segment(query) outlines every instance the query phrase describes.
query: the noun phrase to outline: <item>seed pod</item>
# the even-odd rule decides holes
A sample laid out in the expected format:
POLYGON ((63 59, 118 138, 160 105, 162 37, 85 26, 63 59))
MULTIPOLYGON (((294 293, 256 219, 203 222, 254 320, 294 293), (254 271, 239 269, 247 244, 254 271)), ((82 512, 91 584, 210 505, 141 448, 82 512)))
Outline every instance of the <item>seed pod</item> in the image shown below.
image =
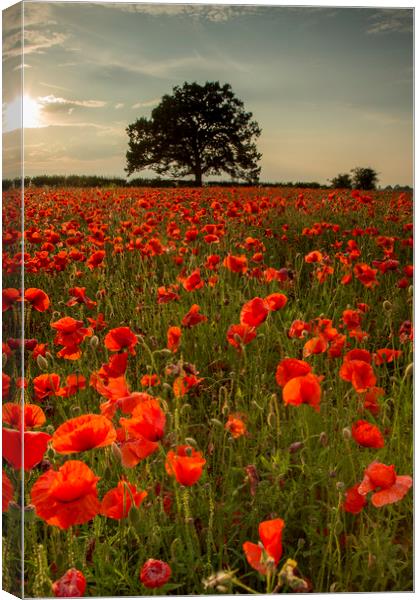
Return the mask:
POLYGON ((99 344, 99 340, 98 336, 94 335, 90 338, 90 339, 89 343, 91 347, 91 348, 95 349, 98 345, 99 344))
POLYGON ((293 443, 289 446, 289 449, 288 449, 291 454, 293 454, 297 452, 304 447, 304 443, 302 441, 298 441, 293 443))
POLYGON ((390 312, 392 309, 392 305, 390 301, 386 300, 385 300, 382 305, 385 312, 390 312))
POLYGON ((411 363, 405 368, 404 378, 411 376, 412 376, 413 372, 413 363, 411 363))
POLYGON ((323 447, 327 447, 328 445, 328 437, 325 431, 321 432, 321 433, 319 437, 319 441, 320 443, 323 447))
POLYGON ((121 458, 122 454, 120 449, 116 443, 113 443, 111 446, 111 450, 114 457, 119 461, 121 461, 121 458))
POLYGON ((45 357, 40 354, 39 356, 38 354, 36 361, 39 369, 43 371, 47 371, 48 369, 48 362, 45 357))
POLYGON ((352 436, 351 429, 348 427, 344 427, 342 431, 343 438, 347 441, 351 440, 352 436))
POLYGON ((344 482, 340 482, 340 481, 336 483, 336 489, 340 491, 340 490, 344 490, 346 487, 344 482))

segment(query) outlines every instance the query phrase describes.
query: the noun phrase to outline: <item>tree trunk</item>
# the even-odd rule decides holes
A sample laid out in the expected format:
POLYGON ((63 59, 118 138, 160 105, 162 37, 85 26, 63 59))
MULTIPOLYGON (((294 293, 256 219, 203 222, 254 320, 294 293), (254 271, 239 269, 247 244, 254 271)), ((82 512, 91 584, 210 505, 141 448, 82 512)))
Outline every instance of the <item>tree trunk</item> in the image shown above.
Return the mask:
POLYGON ((202 174, 201 169, 197 169, 195 172, 195 183, 197 187, 202 187, 202 174))

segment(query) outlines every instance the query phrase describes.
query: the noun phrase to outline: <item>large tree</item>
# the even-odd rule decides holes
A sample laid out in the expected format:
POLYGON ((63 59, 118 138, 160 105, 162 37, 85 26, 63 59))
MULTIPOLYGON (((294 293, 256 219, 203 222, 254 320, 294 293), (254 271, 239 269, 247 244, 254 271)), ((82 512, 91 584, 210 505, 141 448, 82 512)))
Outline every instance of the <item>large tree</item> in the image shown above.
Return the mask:
POLYGON ((261 168, 257 164, 261 157, 256 148, 255 139, 260 135, 261 131, 257 123, 252 120, 252 113, 245 111, 243 102, 236 98, 229 83, 221 86, 219 82, 208 82, 202 86, 197 83, 184 83, 183 87, 174 86, 172 95, 164 95, 159 105, 153 109, 150 119, 142 117, 128 127, 129 145, 126 172, 130 175, 134 172, 148 168, 160 174, 169 174, 174 177, 193 175, 197 186, 201 186, 203 175, 218 175, 225 171, 233 178, 254 182, 258 181, 261 168))
POLYGON ((353 176, 353 186, 355 189, 366 190, 370 190, 375 189, 377 184, 379 180, 378 173, 373 169, 369 167, 361 168, 363 167, 357 167, 351 170, 353 176))

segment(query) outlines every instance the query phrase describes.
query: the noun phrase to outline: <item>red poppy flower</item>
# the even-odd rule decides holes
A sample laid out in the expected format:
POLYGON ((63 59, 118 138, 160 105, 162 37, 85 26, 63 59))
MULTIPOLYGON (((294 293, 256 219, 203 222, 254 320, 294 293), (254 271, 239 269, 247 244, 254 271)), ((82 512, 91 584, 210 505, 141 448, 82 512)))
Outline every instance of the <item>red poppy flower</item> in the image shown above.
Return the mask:
POLYGON ((143 401, 136 405, 132 413, 132 418, 128 419, 123 417, 120 418, 120 425, 124 428, 134 437, 141 436, 151 441, 156 441, 163 438, 166 421, 166 417, 160 406, 159 402, 156 398, 152 398, 143 401))
POLYGON ((300 339, 304 337, 304 332, 310 332, 310 325, 307 323, 303 321, 299 320, 294 320, 296 321, 293 321, 290 328, 289 327, 288 336, 290 338, 298 338, 300 339))
POLYGON ((263 547, 251 542, 244 542, 243 549, 248 562, 251 566, 263 575, 267 573, 270 561, 275 567, 279 562, 282 555, 282 534, 285 524, 282 519, 275 519, 259 523, 259 534, 263 547))
POLYGON ((38 478, 31 490, 31 501, 34 506, 37 516, 44 520, 49 524, 57 526, 62 529, 67 529, 72 525, 85 523, 93 519, 101 511, 96 486, 99 479, 84 462, 71 460, 64 463, 57 471, 50 469, 38 478))
POLYGON ((379 414, 380 410, 380 406, 378 402, 378 398, 384 395, 385 393, 383 388, 373 387, 368 389, 363 393, 360 396, 363 401, 363 407, 370 412, 375 416, 379 414))
POLYGON ((245 255, 235 256, 229 255, 223 260, 223 265, 228 269, 233 272, 242 274, 246 273, 248 269, 247 264, 247 259, 245 255))
POLYGON ((311 372, 312 368, 309 364, 304 361, 297 359, 291 358, 284 359, 278 364, 275 377, 277 382, 279 386, 283 387, 288 381, 296 377, 306 375, 311 372))
POLYGON ((256 328, 248 325, 242 324, 237 325, 231 325, 227 332, 227 340, 231 345, 240 350, 242 345, 248 344, 257 336, 256 328))
POLYGON ((106 348, 111 351, 116 352, 125 349, 127 349, 130 354, 135 355, 136 353, 134 347, 138 342, 137 338, 134 332, 128 327, 119 327, 109 331, 105 337, 104 342, 106 348))
POLYGON ((4 312, 8 310, 14 303, 21 299, 21 295, 20 290, 13 288, 6 288, 2 290, 2 311, 4 312))
POLYGON ((60 376, 55 373, 49 374, 43 374, 38 376, 33 379, 33 384, 35 400, 41 401, 50 397, 51 396, 57 396, 60 389, 60 376))
POLYGON ((230 432, 233 438, 238 438, 244 435, 248 431, 241 415, 232 414, 228 416, 228 419, 225 425, 225 429, 230 432))
POLYGON ((200 289, 204 286, 204 281, 201 280, 200 271, 199 269, 195 269, 188 277, 182 279, 182 283, 185 290, 191 292, 200 289))
POLYGON ((273 293, 269 295, 264 299, 268 306, 270 311, 276 311, 281 309, 285 306, 287 302, 287 298, 284 294, 280 293, 273 293))
POLYGON ((107 324, 104 320, 104 315, 101 313, 99 313, 96 319, 90 317, 86 317, 91 326, 93 330, 98 332, 104 329, 107 325, 107 324))
POLYGON ((348 329, 355 329, 361 326, 362 317, 360 311, 356 310, 352 310, 348 309, 343 311, 342 318, 343 322, 348 329))
POLYGON ((52 445, 55 451, 63 454, 67 454, 79 452, 111 445, 116 440, 116 432, 110 420, 102 415, 94 414, 85 414, 66 421, 56 429, 52 439, 52 445))
POLYGON ((154 387, 160 385, 161 382, 159 376, 156 374, 147 374, 143 376, 142 377, 140 381, 140 382, 143 387, 154 387))
POLYGON ((373 462, 367 468, 364 473, 364 478, 358 489, 359 494, 364 495, 374 491, 371 498, 372 503, 375 507, 379 507, 399 501, 404 497, 412 486, 412 478, 409 476, 396 476, 394 465, 387 465, 377 462, 373 462))
POLYGON ((366 421, 362 420, 358 420, 352 427, 352 434, 353 438, 360 446, 372 448, 380 448, 384 447, 384 440, 381 432, 378 427, 366 421))
POLYGON ((70 360, 75 360, 81 356, 81 351, 79 347, 80 343, 87 337, 92 335, 93 333, 92 329, 83 327, 83 322, 76 320, 71 317, 65 317, 51 324, 51 327, 55 329, 58 332, 54 339, 54 344, 65 346, 56 354, 60 357, 70 360))
POLYGON ((13 499, 14 493, 14 489, 12 484, 4 469, 2 471, 2 512, 7 512, 10 503, 13 499))
MULTIPOLYGON (((46 418, 42 409, 36 405, 32 404, 24 404, 24 430, 40 427, 46 422, 46 418)), ((21 404, 13 403, 5 403, 2 407, 2 418, 3 422, 15 429, 20 429, 22 425, 22 413, 21 404)))
POLYGON ((371 288, 380 284, 376 278, 377 269, 373 269, 368 265, 364 263, 359 263, 354 266, 354 273, 357 279, 367 288, 371 288))
POLYGON ((171 286, 168 288, 162 286, 157 289, 157 300, 158 304, 165 304, 172 301, 179 300, 179 296, 176 292, 179 286, 171 286))
POLYGON ((47 294, 43 290, 36 288, 29 288, 25 290, 24 299, 29 302, 35 310, 39 312, 45 312, 49 308, 50 304, 50 300, 47 294))
POLYGON ((363 392, 376 385, 376 377, 370 364, 360 360, 347 360, 342 365, 339 372, 339 376, 346 381, 350 381, 357 392, 363 392))
POLYGON ((117 487, 108 491, 103 498, 101 504, 101 514, 110 518, 118 520, 127 517, 130 510, 134 502, 134 506, 139 507, 140 505, 147 496, 147 492, 138 490, 135 486, 125 481, 119 481, 117 487))
POLYGON ((166 458, 165 467, 167 472, 170 476, 174 476, 179 483, 185 486, 192 486, 199 480, 202 474, 203 468, 206 462, 201 453, 186 445, 177 446, 176 452, 172 451, 169 451, 166 458))
POLYGON ((77 393, 79 389, 85 389, 86 385, 86 380, 84 376, 79 374, 69 374, 66 379, 66 386, 60 389, 59 393, 57 395, 64 397, 69 397, 77 393))
POLYGON ((240 323, 243 325, 247 325, 251 327, 257 327, 263 323, 266 319, 270 311, 268 303, 264 299, 256 297, 244 304, 241 310, 240 317, 240 323))
POLYGON ((187 375, 178 377, 174 380, 173 385, 173 389, 175 397, 178 398, 183 396, 188 393, 188 391, 198 385, 204 378, 199 378, 194 374, 192 375, 187 375))
POLYGON ((345 511, 353 514, 357 514, 361 512, 364 507, 367 503, 366 497, 362 495, 357 491, 360 485, 360 481, 347 490, 345 494, 345 501, 342 506, 345 511))
POLYGON ((153 453, 159 448, 159 444, 157 442, 151 441, 140 435, 136 435, 135 437, 131 437, 121 442, 119 447, 121 452, 121 464, 127 468, 133 468, 142 460, 143 460, 153 453))
POLYGON ((102 266, 104 258, 105 258, 105 251, 100 250, 91 254, 91 255, 86 262, 86 264, 90 270, 92 270, 97 267, 102 266))
POLYGON ((181 322, 182 326, 187 327, 191 327, 200 323, 207 321, 207 317, 199 313, 200 309, 200 306, 196 304, 193 304, 189 311, 183 318, 181 322))
POLYGON ((167 335, 167 348, 175 353, 178 351, 180 343, 182 333, 180 328, 176 326, 173 326, 168 328, 167 335))
POLYGON ((60 579, 52 583, 52 590, 55 597, 83 597, 86 589, 86 580, 82 572, 74 568, 70 568, 60 579))
MULTIPOLYGON (((48 443, 51 438, 47 433, 41 432, 25 431, 23 440, 24 448, 24 462, 23 466, 24 470, 30 470, 42 460, 47 448, 48 443)), ((14 469, 22 469, 22 433, 18 430, 3 428, 3 457, 14 469)))
POLYGON ((304 358, 305 358, 314 354, 319 354, 325 352, 328 348, 328 342, 324 336, 319 336, 312 338, 305 343, 302 354, 304 358))
POLYGON ((140 580, 146 588, 159 588, 169 581, 171 574, 171 568, 166 562, 154 559, 148 559, 144 564, 140 572, 140 580))
POLYGON ((282 394, 284 404, 291 404, 295 406, 303 404, 308 404, 314 408, 318 413, 320 409, 321 389, 318 378, 313 373, 308 373, 307 375, 299 376, 289 380, 284 386, 282 394))
POLYGON ((385 363, 390 363, 397 359, 402 355, 402 351, 387 348, 382 348, 375 352, 375 365, 381 365, 385 363))
POLYGON ((86 296, 86 287, 75 287, 70 289, 69 288, 70 300, 66 304, 66 306, 73 306, 77 304, 85 304, 88 309, 92 309, 97 306, 97 302, 92 300, 86 296))
POLYGON ((364 349, 361 349, 357 348, 347 352, 344 356, 344 361, 351 361, 356 360, 363 361, 370 364, 372 359, 370 352, 364 349))
POLYGON ((304 259, 306 263, 317 263, 322 262, 323 257, 320 251, 315 250, 307 254, 304 259))

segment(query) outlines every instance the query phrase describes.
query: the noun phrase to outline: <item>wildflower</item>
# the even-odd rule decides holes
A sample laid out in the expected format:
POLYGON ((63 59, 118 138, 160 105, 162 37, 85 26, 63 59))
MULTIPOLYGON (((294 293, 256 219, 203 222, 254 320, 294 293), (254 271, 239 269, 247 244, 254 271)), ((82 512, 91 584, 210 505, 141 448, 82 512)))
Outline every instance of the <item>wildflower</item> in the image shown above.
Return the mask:
POLYGON ((397 359, 402 355, 402 351, 387 348, 382 348, 375 352, 375 365, 381 365, 385 363, 390 363, 397 359))
POLYGON ((225 425, 225 429, 230 432, 233 438, 237 438, 243 436, 247 432, 246 426, 243 420, 241 415, 236 415, 232 414, 228 416, 228 419, 225 425))
POLYGON ((176 326, 173 326, 168 328, 167 335, 167 348, 175 353, 178 351, 180 343, 182 333, 180 328, 176 326))
POLYGON ((266 319, 270 311, 268 303, 264 299, 256 297, 251 300, 243 305, 240 315, 240 323, 243 325, 247 325, 251 327, 257 327, 263 323, 266 319))
POLYGON ((119 327, 113 329, 109 331, 105 337, 104 342, 106 348, 112 352, 116 352, 125 349, 127 349, 130 354, 135 355, 136 353, 134 347, 138 342, 137 338, 133 331, 128 327, 119 327))
POLYGON ((111 445, 116 440, 116 433, 111 421, 102 415, 94 414, 86 414, 66 421, 56 429, 52 439, 52 445, 55 451, 59 453, 67 454, 85 451, 94 448, 98 448, 111 445))
POLYGON ((26 471, 30 470, 39 463, 40 463, 47 449, 47 445, 51 438, 49 434, 42 432, 25 431, 23 434, 23 440, 21 430, 2 428, 2 435, 3 443, 2 447, 3 457, 14 469, 22 469, 22 443, 24 447, 23 467, 26 471))
POLYGON ((382 448, 384 445, 384 440, 381 432, 378 427, 366 421, 362 420, 358 420, 352 427, 352 434, 353 438, 360 446, 372 448, 382 448))
POLYGON ((21 299, 21 294, 19 290, 14 288, 6 288, 2 290, 2 311, 4 312, 8 310, 15 303, 21 299))
POLYGON ((31 491, 31 501, 35 508, 36 514, 50 525, 54 525, 62 529, 67 529, 72 525, 85 523, 93 519, 100 511, 100 504, 97 493, 96 484, 99 479, 84 462, 74 460, 65 462, 57 471, 50 469, 38 478, 33 485, 31 491))
POLYGON ((166 562, 154 559, 148 559, 141 568, 140 575, 140 580, 146 588, 157 588, 161 587, 168 582, 171 576, 171 568, 166 562))
POLYGON ((59 395, 60 387, 60 376, 54 372, 50 374, 43 374, 38 376, 33 379, 34 396, 36 401, 42 401, 49 398, 51 396, 55 396, 59 395))
POLYGON ((243 549, 248 563, 255 569, 263 575, 266 575, 271 561, 276 567, 280 560, 282 553, 282 534, 284 526, 284 521, 280 518, 262 522, 259 525, 259 534, 263 547, 254 543, 246 541, 243 545, 243 549))
POLYGON ((268 306, 270 311, 276 311, 281 309, 285 306, 287 302, 287 298, 284 294, 278 293, 274 293, 265 297, 265 299, 264 299, 268 306))
POLYGON ((156 441, 163 438, 166 421, 165 415, 161 408, 158 399, 152 398, 141 402, 134 408, 130 419, 120 417, 120 425, 127 430, 133 437, 142 436, 148 440, 152 441, 156 441))
POLYGON ((49 308, 50 304, 50 300, 47 294, 43 290, 36 288, 29 288, 25 290, 24 299, 28 301, 36 311, 41 312, 45 312, 49 308))
POLYGON ((169 475, 174 476, 179 483, 186 486, 193 486, 200 478, 206 461, 200 452, 195 450, 191 446, 185 445, 177 447, 175 452, 171 450, 167 455, 165 465, 166 470, 169 475))
MULTIPOLYGON (((46 422, 46 418, 44 412, 39 406, 32 404, 23 404, 24 414, 24 430, 40 427, 46 422)), ((20 429, 22 425, 22 408, 21 404, 13 403, 5 403, 2 407, 2 421, 14 429, 20 429)))
POLYGON ((307 375, 312 369, 311 365, 301 360, 293 358, 285 358, 278 364, 275 377, 278 384, 282 387, 291 379, 295 377, 300 376, 307 375))
POLYGON ((196 304, 193 304, 187 314, 183 318, 181 322, 182 326, 187 327, 191 327, 203 322, 207 321, 207 317, 199 313, 200 309, 200 306, 196 304))
POLYGON ((370 492, 374 492, 370 500, 375 507, 379 507, 399 501, 404 497, 412 486, 412 478, 409 476, 396 476, 394 465, 387 465, 377 462, 373 462, 367 468, 364 473, 364 478, 358 489, 359 494, 365 496, 370 492))
POLYGON ((376 377, 370 364, 361 360, 348 360, 343 363, 338 374, 344 381, 350 381, 357 392, 363 392, 376 385, 376 377))
POLYGON ((320 409, 321 389, 318 377, 311 373, 306 375, 295 377, 289 380, 284 387, 282 394, 284 404, 291 404, 295 406, 302 404, 308 404, 314 408, 318 413, 320 409))
POLYGON ((361 511, 367 503, 365 496, 360 494, 358 491, 360 485, 360 481, 347 490, 345 494, 345 501, 342 506, 345 511, 353 514, 357 514, 361 512, 361 511))
POLYGON ((257 335, 256 328, 248 325, 242 324, 237 325, 231 325, 228 330, 227 335, 227 341, 233 346, 239 350, 241 349, 241 345, 245 345, 250 343, 257 335))
POLYGON ((147 496, 147 492, 138 490, 135 486, 125 481, 119 481, 117 487, 110 490, 106 493, 101 503, 101 514, 110 518, 118 520, 127 517, 130 510, 133 505, 139 507, 140 505, 147 496))
POLYGON ((72 598, 77 597, 83 597, 86 589, 86 580, 82 572, 74 568, 70 568, 60 579, 52 583, 52 590, 55 597, 68 597, 72 598))

